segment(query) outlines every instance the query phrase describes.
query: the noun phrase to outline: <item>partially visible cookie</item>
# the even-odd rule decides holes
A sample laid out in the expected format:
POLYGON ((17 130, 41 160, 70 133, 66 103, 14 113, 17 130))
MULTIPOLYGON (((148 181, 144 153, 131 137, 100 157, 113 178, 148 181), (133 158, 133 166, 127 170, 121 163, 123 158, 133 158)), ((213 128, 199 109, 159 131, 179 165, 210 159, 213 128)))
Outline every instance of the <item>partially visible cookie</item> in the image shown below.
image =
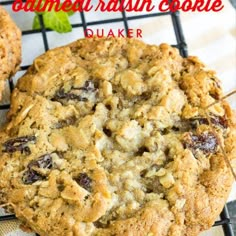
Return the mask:
POLYGON ((229 193, 233 179, 220 148, 220 142, 224 147, 228 157, 232 162, 236 157, 236 131, 232 119, 232 112, 227 103, 221 101, 207 110, 214 127, 213 132, 203 109, 223 95, 214 72, 210 71, 195 57, 182 58, 176 49, 164 44, 159 46, 149 45, 133 39, 96 39, 91 38, 77 41, 64 47, 54 49, 37 58, 24 76, 20 78, 12 95, 11 108, 8 115, 9 121, 5 128, 0 134, 0 204, 8 204, 10 208, 23 223, 42 236, 195 236, 212 225, 222 209, 229 193))
POLYGON ((9 15, 6 11, 1 5, 0 7, 0 99, 1 101, 2 94, 5 84, 5 80, 6 80, 10 77, 15 74, 21 61, 21 33, 9 15))

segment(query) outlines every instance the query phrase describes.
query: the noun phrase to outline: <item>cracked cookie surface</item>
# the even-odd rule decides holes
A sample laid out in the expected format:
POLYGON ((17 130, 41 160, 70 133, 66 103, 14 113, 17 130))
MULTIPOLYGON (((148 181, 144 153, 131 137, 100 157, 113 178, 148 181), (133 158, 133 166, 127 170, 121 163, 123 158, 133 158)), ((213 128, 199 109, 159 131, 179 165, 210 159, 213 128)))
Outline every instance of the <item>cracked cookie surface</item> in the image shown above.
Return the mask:
POLYGON ((0 5, 0 101, 2 97, 2 92, 4 89, 5 85, 5 81, 15 74, 21 61, 21 33, 5 9, 0 5))
POLYGON ((232 111, 226 102, 220 102, 207 109, 212 125, 210 125, 204 108, 221 97, 222 92, 214 72, 208 70, 196 57, 182 58, 176 49, 164 43, 159 46, 149 45, 133 39, 92 39, 79 40, 69 45, 51 50, 36 59, 25 75, 19 80, 12 96, 12 101, 7 124, 0 134, 0 199, 1 203, 10 205, 8 210, 12 210, 23 223, 42 236, 124 235, 193 236, 210 227, 222 209, 230 190, 233 179, 219 146, 223 145, 228 157, 232 162, 235 157, 235 126, 232 121, 232 111))

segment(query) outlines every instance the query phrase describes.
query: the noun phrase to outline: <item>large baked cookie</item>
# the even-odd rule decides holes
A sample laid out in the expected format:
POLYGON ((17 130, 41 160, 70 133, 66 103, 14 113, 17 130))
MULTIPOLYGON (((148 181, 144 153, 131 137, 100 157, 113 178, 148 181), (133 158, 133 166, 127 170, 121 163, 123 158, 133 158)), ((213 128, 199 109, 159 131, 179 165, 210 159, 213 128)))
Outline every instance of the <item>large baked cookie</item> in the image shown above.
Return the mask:
POLYGON ((148 45, 133 39, 97 39, 93 38, 80 40, 67 46, 54 49, 37 58, 27 72, 18 82, 11 99, 11 108, 8 116, 9 122, 0 134, 0 202, 7 205, 25 225, 42 236, 124 235, 141 236, 193 236, 210 227, 221 211, 229 193, 233 179, 220 148, 221 143, 228 157, 231 161, 236 157, 236 141, 235 127, 232 123, 232 111, 226 102, 220 102, 212 106, 205 111, 205 107, 222 97, 222 92, 214 72, 207 70, 197 58, 191 57, 184 59, 179 55, 177 50, 165 44, 158 46, 148 45), (213 126, 209 125, 208 114, 213 126))
POLYGON ((0 4, 0 101, 2 96, 2 92, 5 86, 5 80, 6 80, 10 77, 15 74, 21 61, 21 33, 20 31, 12 20, 11 18, 2 6, 0 4))

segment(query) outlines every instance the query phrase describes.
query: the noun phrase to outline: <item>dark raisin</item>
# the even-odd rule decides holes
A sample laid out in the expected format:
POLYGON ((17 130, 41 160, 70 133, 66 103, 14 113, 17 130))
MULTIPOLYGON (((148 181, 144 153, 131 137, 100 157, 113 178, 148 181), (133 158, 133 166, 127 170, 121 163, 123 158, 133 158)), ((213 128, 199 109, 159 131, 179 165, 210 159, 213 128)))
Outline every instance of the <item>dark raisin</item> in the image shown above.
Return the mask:
POLYGON ((112 135, 112 131, 110 129, 104 128, 103 127, 103 132, 109 137, 113 136, 112 135))
POLYGON ((50 154, 46 154, 44 155, 38 158, 40 159, 36 160, 35 160, 29 163, 28 168, 36 167, 46 169, 51 169, 53 166, 52 158, 50 154))
POLYGON ((21 153, 25 153, 27 155, 31 154, 30 148, 27 146, 28 142, 34 142, 36 141, 36 137, 34 136, 21 136, 23 137, 18 137, 14 139, 9 140, 3 144, 4 148, 3 152, 12 153, 17 152, 15 151, 20 151, 21 153))
POLYGON ((35 171, 30 169, 29 169, 23 173, 22 179, 23 183, 27 185, 27 184, 31 184, 37 181, 42 180, 43 180, 43 176, 42 176, 35 171))
MULTIPOLYGON (((223 116, 212 116, 214 117, 210 117, 210 120, 213 125, 226 129, 228 127, 228 123, 227 119, 223 116)), ((204 124, 209 125, 208 119, 203 117, 196 117, 198 118, 194 118, 190 119, 190 123, 192 128, 195 129, 199 126, 198 125, 204 124)))
POLYGON ((190 134, 190 139, 186 140, 185 140, 183 144, 185 148, 187 148, 195 150, 199 149, 200 150, 207 154, 211 153, 215 153, 217 151, 218 141, 215 135, 211 132, 206 132, 199 135, 190 134))
POLYGON ((219 94, 214 92, 215 93, 210 92, 209 95, 216 100, 219 100, 220 99, 220 95, 219 94))
POLYGON ((179 127, 172 126, 174 127, 170 128, 174 131, 178 132, 180 129, 179 127))
POLYGON ((35 166, 37 168, 49 169, 52 169, 53 165, 52 158, 50 154, 46 154, 42 156, 37 160, 34 160, 29 163, 27 167, 28 169, 23 173, 22 180, 24 184, 31 184, 39 180, 43 180, 45 177, 43 176, 35 170, 35 166))
POLYGON ((78 177, 74 179, 79 185, 88 191, 91 191, 91 187, 92 179, 86 174, 88 173, 80 173, 78 177))
POLYGON ((214 125, 219 126, 223 128, 227 128, 228 126, 228 121, 226 117, 224 116, 215 116, 211 118, 211 121, 214 125))
POLYGON ((108 110, 112 110, 112 106, 110 104, 106 104, 105 106, 108 110))
POLYGON ((147 147, 143 146, 139 148, 135 155, 136 156, 142 156, 144 152, 149 152, 149 149, 147 147))
POLYGON ((64 89, 61 89, 57 91, 55 95, 52 99, 52 101, 59 101, 63 99, 70 100, 84 101, 88 101, 88 99, 79 95, 72 93, 66 93, 64 89))

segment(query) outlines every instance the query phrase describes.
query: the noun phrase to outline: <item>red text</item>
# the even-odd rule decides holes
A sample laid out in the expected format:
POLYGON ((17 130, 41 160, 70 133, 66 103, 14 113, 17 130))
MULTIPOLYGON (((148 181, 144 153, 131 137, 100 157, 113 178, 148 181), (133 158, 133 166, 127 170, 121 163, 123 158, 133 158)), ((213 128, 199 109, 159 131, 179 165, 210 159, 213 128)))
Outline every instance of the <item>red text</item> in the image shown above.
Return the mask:
POLYGON ((130 28, 125 34, 125 29, 116 29, 118 30, 112 29, 107 30, 103 29, 96 29, 94 30, 89 28, 84 31, 84 33, 85 37, 90 38, 96 36, 99 38, 106 37, 116 37, 123 38, 127 36, 127 37, 132 38, 142 38, 142 30, 140 29, 134 29, 130 28))
POLYGON ((221 0, 194 0, 196 1, 190 0, 186 0, 182 1, 178 0, 174 0, 170 2, 167 0, 162 0, 160 4, 159 5, 159 10, 162 12, 166 12, 168 11, 175 12, 179 10, 185 11, 190 11, 194 12, 196 11, 201 12, 205 11, 206 12, 212 11, 217 12, 223 9, 224 7, 221 0))
POLYGON ((149 12, 153 10, 155 6, 152 4, 152 0, 135 0, 137 1, 131 0, 111 0, 107 2, 104 1, 106 0, 99 0, 99 3, 96 8, 95 11, 97 11, 99 10, 103 12, 107 11, 108 12, 120 12, 124 11, 129 12, 133 11, 138 12, 145 11, 149 12))
POLYGON ((44 0, 46 1, 40 0, 26 0, 26 3, 21 0, 15 0, 15 1, 12 6, 13 11, 17 12, 22 10, 26 12, 31 11, 31 12, 35 11, 40 12, 50 11, 53 10, 57 12, 62 10, 63 11, 67 12, 72 11, 76 12, 77 11, 81 12, 82 11, 86 11, 86 12, 90 11, 93 7, 93 5, 91 5, 91 0, 86 0, 88 1, 82 0, 75 0, 72 4, 72 0, 66 0, 62 3, 60 3, 60 0, 44 0))

